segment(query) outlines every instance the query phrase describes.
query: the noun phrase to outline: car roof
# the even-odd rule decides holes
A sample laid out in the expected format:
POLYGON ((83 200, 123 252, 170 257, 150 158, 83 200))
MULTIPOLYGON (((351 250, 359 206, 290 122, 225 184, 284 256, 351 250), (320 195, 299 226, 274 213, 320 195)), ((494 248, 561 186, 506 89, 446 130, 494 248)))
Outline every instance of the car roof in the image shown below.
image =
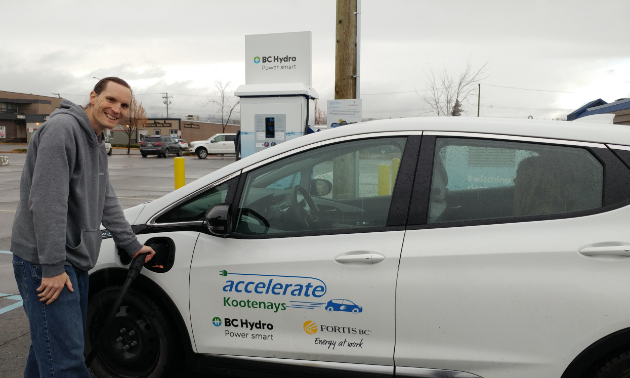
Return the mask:
POLYGON ((259 162, 283 153, 305 146, 322 141, 356 135, 387 132, 404 132, 437 131, 479 133, 566 140, 623 145, 630 146, 630 127, 621 125, 578 122, 475 117, 420 117, 416 118, 392 119, 364 122, 325 130, 287 141, 244 158, 228 165, 197 180, 146 205, 138 221, 155 213, 187 193, 197 190, 212 182, 259 162))

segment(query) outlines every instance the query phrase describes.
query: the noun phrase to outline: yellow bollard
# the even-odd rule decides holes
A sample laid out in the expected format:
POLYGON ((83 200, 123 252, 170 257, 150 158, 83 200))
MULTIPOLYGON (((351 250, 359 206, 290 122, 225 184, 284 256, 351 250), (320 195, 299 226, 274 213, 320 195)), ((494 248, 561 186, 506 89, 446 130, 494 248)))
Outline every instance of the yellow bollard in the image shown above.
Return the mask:
POLYGON ((175 157, 174 160, 174 176, 175 188, 176 190, 184 186, 185 186, 185 158, 181 157, 175 157))
POLYGON ((389 195, 390 185, 390 165, 386 164, 379 164, 378 169, 378 196, 389 195))
POLYGON ((392 160, 391 184, 392 192, 395 185, 398 172, 400 164, 400 159, 395 158, 395 159, 392 160))

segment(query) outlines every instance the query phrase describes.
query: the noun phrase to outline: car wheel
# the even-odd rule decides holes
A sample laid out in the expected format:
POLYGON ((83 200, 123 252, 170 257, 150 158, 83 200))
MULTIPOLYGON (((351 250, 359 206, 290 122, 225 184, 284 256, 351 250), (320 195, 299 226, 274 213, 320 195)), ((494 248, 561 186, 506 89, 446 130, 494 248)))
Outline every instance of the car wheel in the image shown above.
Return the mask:
POLYGON ((208 155, 208 153, 206 149, 204 148, 199 148, 197 151, 197 156, 201 159, 206 159, 206 158, 208 155))
POLYGON ((143 153, 141 153, 141 156, 144 158, 148 157, 147 156, 147 154, 143 153))
POLYGON ((334 311, 332 310, 334 309, 330 306, 331 307, 327 307, 326 310, 330 312, 334 311))
MULTIPOLYGON (((123 377, 130 378, 167 376, 177 367, 179 359, 175 335, 161 309, 149 298, 131 288, 125 297, 119 310, 109 327, 105 331, 95 358, 91 365, 91 369, 97 377, 123 377)), ((85 354, 87 357, 93 346, 93 341, 100 333, 112 306, 120 293, 121 286, 111 286, 100 291, 90 298, 88 305, 86 338, 85 345, 85 354)))
POLYGON ((113 150, 114 149, 110 148, 107 154, 111 156, 113 151, 113 150))
POLYGON ((630 378, 630 352, 627 351, 605 362, 604 364, 594 376, 594 378, 630 378))
POLYGON ((181 148, 179 150, 178 148, 177 156, 180 157, 183 155, 183 152, 181 148))
POLYGON ((357 314, 359 313, 359 309, 358 308, 354 308, 352 311, 352 313, 357 314))

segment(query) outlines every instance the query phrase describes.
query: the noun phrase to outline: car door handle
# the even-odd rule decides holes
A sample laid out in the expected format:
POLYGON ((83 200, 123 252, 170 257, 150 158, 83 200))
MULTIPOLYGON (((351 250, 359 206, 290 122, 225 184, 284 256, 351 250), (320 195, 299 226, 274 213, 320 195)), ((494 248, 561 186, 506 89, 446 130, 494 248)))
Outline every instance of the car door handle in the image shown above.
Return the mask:
POLYGON ((381 262, 386 258, 383 255, 375 253, 364 253, 366 254, 361 254, 341 255, 336 257, 335 260, 336 261, 343 264, 346 263, 354 263, 371 264, 375 264, 381 262))
POLYGON ((614 246, 592 247, 587 247, 580 250, 579 252, 583 255, 590 257, 612 256, 617 257, 630 257, 630 246, 626 245, 627 246, 614 246))

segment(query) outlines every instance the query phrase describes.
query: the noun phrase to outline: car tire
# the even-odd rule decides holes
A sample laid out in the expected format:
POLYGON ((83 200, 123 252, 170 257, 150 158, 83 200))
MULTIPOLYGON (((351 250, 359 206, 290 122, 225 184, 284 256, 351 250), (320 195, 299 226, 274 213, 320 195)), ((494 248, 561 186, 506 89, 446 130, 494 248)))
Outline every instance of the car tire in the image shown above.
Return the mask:
MULTIPOLYGON (((130 289, 124 299, 118 313, 112 322, 110 327, 105 332, 95 358, 91 365, 92 372, 99 378, 112 378, 116 377, 135 378, 148 378, 168 376, 176 369, 181 359, 176 337, 166 316, 157 304, 139 291, 130 289), (129 349, 123 349, 126 344, 129 349), (135 340, 136 345, 131 346, 135 340)), ((92 295, 88 303, 87 324, 85 339, 85 356, 89 354, 93 345, 92 341, 98 336, 111 309, 121 290, 121 286, 110 286, 92 295)))
POLYGON ((204 148, 203 147, 198 149, 197 150, 197 154, 198 158, 202 159, 206 159, 208 155, 208 151, 204 148))
POLYGON ((607 361, 603 365, 597 372, 594 376, 594 378, 630 378, 630 351, 626 351, 607 361))
POLYGON ((147 154, 143 153, 141 153, 141 156, 144 158, 148 157, 147 156, 147 154))
POLYGON ((359 309, 358 308, 354 308, 352 311, 353 314, 357 314, 359 313, 359 309))
POLYGON ((113 152, 113 150, 114 149, 110 148, 107 154, 107 155, 111 156, 113 152))
POLYGON ((325 309, 329 312, 332 312, 333 310, 332 306, 328 307, 325 309))
POLYGON ((178 148, 177 156, 179 157, 183 156, 183 152, 181 148, 179 150, 178 148))

